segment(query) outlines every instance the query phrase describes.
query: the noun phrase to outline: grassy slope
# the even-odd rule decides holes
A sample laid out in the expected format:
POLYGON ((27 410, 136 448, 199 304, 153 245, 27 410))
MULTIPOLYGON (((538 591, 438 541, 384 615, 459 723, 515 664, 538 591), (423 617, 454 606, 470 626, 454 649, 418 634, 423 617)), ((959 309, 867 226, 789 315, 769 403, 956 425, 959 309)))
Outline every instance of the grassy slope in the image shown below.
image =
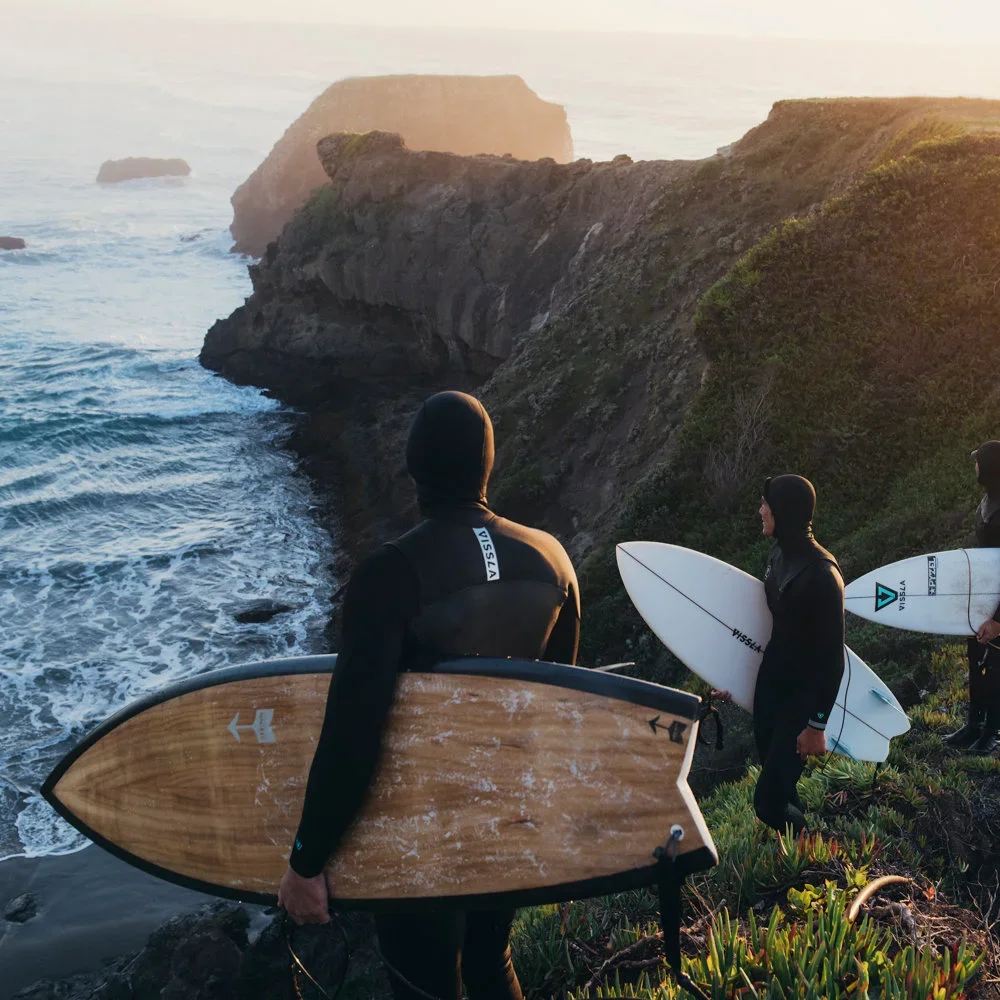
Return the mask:
MULTIPOLYGON (((720 866, 694 881, 688 900, 685 971, 714 998, 855 996, 924 998, 987 997, 996 996, 996 944, 989 932, 990 885, 996 886, 996 838, 1000 830, 1000 761, 946 753, 939 733, 958 721, 953 706, 960 701, 965 674, 961 648, 953 647, 932 657, 931 676, 936 689, 912 715, 913 730, 895 743, 889 762, 875 774, 874 767, 834 757, 811 767, 801 785, 815 831, 807 840, 780 839, 755 821, 751 802, 756 770, 739 782, 723 785, 701 803, 720 853, 720 866), (869 881, 888 873, 912 880, 880 891, 852 926, 842 912, 869 881)), ((654 939, 655 901, 649 892, 521 912, 513 946, 527 996, 636 997, 669 1000, 686 996, 669 981, 654 939)))
MULTIPOLYGON (((689 409, 672 459, 644 479, 633 492, 616 529, 617 537, 662 539, 701 549, 759 574, 767 551, 755 521, 762 481, 767 474, 793 470, 812 479, 818 490, 817 536, 839 557, 848 579, 901 555, 959 544, 969 535, 970 513, 979 496, 968 452, 984 438, 997 434, 995 415, 1000 341, 995 336, 1000 303, 1000 136, 965 135, 920 143, 907 155, 874 168, 847 192, 806 219, 792 219, 759 242, 701 301, 695 331, 710 361, 701 389, 689 409)), ((583 568, 593 624, 584 641, 590 650, 620 656, 644 631, 629 610, 606 547, 583 568)))
MULTIPOLYGON (((701 301, 695 332, 711 362, 670 460, 636 487, 615 530, 616 537, 663 539, 698 548, 759 573, 767 551, 755 521, 761 481, 768 474, 792 470, 811 478, 819 489, 818 537, 839 556, 848 579, 904 554, 963 544, 979 494, 968 453, 982 439, 999 435, 995 415, 1000 383, 1000 141, 989 124, 934 120, 912 122, 856 184, 807 218, 790 220, 757 244, 701 301)), ((1000 772, 996 761, 947 756, 939 736, 958 722, 965 682, 959 646, 931 654, 928 640, 872 627, 852 628, 851 640, 881 673, 900 685, 906 675, 937 691, 911 710, 915 730, 895 743, 889 766, 872 792, 872 768, 832 759, 807 778, 805 796, 825 836, 805 845, 781 844, 753 821, 751 801, 753 774, 702 801, 724 863, 698 886, 693 902, 706 915, 692 940, 691 974, 716 996, 853 996, 946 997, 995 995, 996 963, 983 915, 1000 862, 1000 772), (891 899, 906 901, 908 916, 886 896, 863 929, 846 924, 843 905, 870 877, 889 871, 913 876, 913 884, 891 899), (760 934, 778 906, 777 924, 760 934)), ((651 898, 635 894, 523 915, 518 943, 525 983, 533 995, 675 997, 650 944, 637 946, 589 990, 581 989, 609 958, 650 931, 651 898)), ((584 642, 593 657, 632 655, 645 675, 678 678, 626 601, 606 549, 585 564, 583 576, 591 618, 584 642)))

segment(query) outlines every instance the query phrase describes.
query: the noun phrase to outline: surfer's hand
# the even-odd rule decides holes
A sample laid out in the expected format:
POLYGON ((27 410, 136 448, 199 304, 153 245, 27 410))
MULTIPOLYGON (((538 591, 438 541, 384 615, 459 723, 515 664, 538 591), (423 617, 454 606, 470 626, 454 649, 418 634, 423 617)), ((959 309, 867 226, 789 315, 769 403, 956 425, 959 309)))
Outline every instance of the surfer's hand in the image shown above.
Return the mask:
POLYGON ((796 748, 798 753, 803 760, 810 756, 820 756, 826 754, 827 746, 824 731, 807 725, 805 729, 798 735, 796 748))
POLYGON ((297 924, 324 924, 330 922, 328 889, 325 877, 323 873, 311 878, 304 878, 289 868, 281 879, 278 895, 278 904, 283 907, 297 924))
POLYGON ((721 702, 728 703, 732 701, 732 697, 729 691, 712 689, 710 693, 710 699, 721 702))
POLYGON ((977 639, 979 643, 984 645, 990 642, 1000 634, 1000 623, 991 618, 984 622, 977 633, 977 639))

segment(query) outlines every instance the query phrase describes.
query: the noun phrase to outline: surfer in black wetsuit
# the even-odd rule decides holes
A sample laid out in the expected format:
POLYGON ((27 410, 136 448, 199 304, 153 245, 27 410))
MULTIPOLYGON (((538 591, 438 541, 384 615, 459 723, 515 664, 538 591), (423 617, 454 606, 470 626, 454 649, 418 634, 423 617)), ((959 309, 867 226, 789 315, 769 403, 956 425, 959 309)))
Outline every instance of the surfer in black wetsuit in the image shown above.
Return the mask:
MULTIPOLYGON (((415 529, 367 557, 354 571, 345 593, 340 652, 331 682, 324 724, 311 767, 301 821, 278 898, 297 922, 326 923, 329 903, 323 868, 342 840, 363 803, 378 762, 382 731, 394 696, 398 672, 426 669, 442 659, 466 655, 543 659, 573 664, 577 655, 580 613, 578 586, 573 566, 559 542, 548 534, 497 517, 487 506, 486 489, 494 458, 492 423, 480 402, 464 393, 444 392, 425 400, 414 422, 407 446, 407 468, 416 483, 423 520, 415 529)), ((375 926, 397 1000, 459 1000, 463 980, 471 1000, 520 1000, 522 995, 511 960, 509 940, 514 910, 497 911, 440 911, 415 914, 378 914, 375 926)))
MULTIPOLYGON (((991 618, 982 623, 975 638, 968 639, 969 687, 968 721, 964 727, 945 738, 945 742, 955 748, 981 754, 992 754, 1000 743, 1000 652, 993 643, 1000 637, 1000 606, 991 618)), ((976 473, 978 481, 986 490, 975 515, 975 538, 977 547, 1000 547, 1000 440, 984 442, 972 455, 976 460, 976 473)))
POLYGON ((843 582, 836 559, 813 539, 811 523, 815 507, 815 492, 810 482, 800 476, 784 475, 766 480, 760 511, 764 534, 777 540, 769 556, 764 582, 767 602, 773 617, 772 633, 763 655, 755 690, 753 711, 754 735, 762 767, 754 798, 755 812, 764 823, 782 832, 789 823, 797 835, 807 826, 797 786, 807 756, 827 753, 825 730, 841 684, 845 664, 843 582))

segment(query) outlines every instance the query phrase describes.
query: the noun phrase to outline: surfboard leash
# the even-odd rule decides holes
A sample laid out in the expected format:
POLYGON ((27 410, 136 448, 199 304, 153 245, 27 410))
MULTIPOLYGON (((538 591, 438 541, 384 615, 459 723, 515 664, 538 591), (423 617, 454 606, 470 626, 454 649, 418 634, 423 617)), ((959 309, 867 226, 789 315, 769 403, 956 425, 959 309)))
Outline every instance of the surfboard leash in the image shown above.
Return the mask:
POLYGON ((295 1000, 304 1000, 299 976, 303 974, 324 1000, 336 1000, 346 982, 351 959, 350 942, 345 928, 335 913, 331 913, 331 921, 340 933, 344 946, 344 956, 343 967, 338 984, 333 993, 328 992, 309 971, 295 950, 292 943, 295 926, 288 914, 284 911, 282 919, 282 935, 290 958, 289 962, 292 993, 295 1000))
POLYGON ((664 955, 678 985, 687 991, 698 1000, 708 1000, 706 994, 683 972, 680 942, 681 916, 683 903, 682 892, 685 876, 679 874, 677 863, 679 842, 684 836, 684 828, 675 824, 671 829, 669 838, 665 845, 659 846, 652 852, 658 863, 658 892, 664 955))
POLYGON ((715 750, 720 752, 724 747, 724 727, 718 707, 714 704, 712 696, 714 692, 710 690, 699 711, 698 722, 699 722, 698 741, 704 745, 710 745, 710 741, 704 735, 703 723, 710 717, 714 720, 716 733, 715 750))

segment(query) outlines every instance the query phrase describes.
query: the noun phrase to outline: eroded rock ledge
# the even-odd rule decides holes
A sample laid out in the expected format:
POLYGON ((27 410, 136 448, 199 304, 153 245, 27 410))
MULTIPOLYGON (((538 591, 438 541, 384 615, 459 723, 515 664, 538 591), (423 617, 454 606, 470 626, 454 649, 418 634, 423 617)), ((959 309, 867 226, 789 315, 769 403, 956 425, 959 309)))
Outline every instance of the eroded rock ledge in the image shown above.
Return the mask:
POLYGON ((465 155, 486 154, 509 155, 526 161, 549 157, 561 162, 573 159, 573 146, 564 108, 543 100, 518 76, 401 75, 344 79, 330 86, 290 127, 261 164, 233 195, 234 220, 231 226, 236 250, 259 257, 314 190, 328 181, 316 152, 317 140, 340 131, 360 132, 382 130, 400 134, 411 149, 444 151, 465 155))

